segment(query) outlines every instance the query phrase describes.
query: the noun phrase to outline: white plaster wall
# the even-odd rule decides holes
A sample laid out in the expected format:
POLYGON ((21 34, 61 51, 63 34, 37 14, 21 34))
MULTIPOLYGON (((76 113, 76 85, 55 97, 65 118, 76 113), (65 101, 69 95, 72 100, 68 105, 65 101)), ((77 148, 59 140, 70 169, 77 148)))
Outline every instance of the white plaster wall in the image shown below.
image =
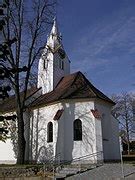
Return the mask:
POLYGON ((91 109, 94 109, 94 102, 87 101, 85 102, 83 101, 79 102, 75 102, 73 99, 69 104, 67 103, 65 104, 67 108, 66 109, 66 114, 67 120, 65 120, 65 145, 65 159, 69 160, 74 159, 81 157, 87 156, 83 161, 91 160, 93 161, 97 160, 97 156, 91 156, 90 158, 90 155, 97 152, 98 151, 102 151, 102 139, 101 126, 101 122, 94 118, 93 114, 91 113, 91 109), (73 123, 75 119, 80 119, 82 122, 82 141, 74 141, 73 138, 73 123), (72 153, 72 158, 71 155, 71 151, 72 153), (68 150, 68 154, 67 152, 68 150))
POLYGON ((119 133, 119 123, 112 115, 111 118, 111 122, 112 130, 111 143, 112 149, 111 147, 112 151, 111 150, 112 153, 112 159, 119 160, 121 158, 120 155, 120 148, 119 133))
POLYGON ((33 134, 35 134, 37 128, 37 124, 38 126, 38 151, 42 145, 43 146, 45 147, 45 151, 47 156, 47 159, 52 157, 59 153, 61 153, 61 159, 63 156, 63 147, 64 143, 63 142, 64 134, 63 121, 61 119, 58 121, 54 121, 53 118, 55 115, 57 111, 57 110, 62 109, 61 104, 60 103, 53 105, 44 107, 33 111, 34 121, 34 130, 33 134), (47 124, 51 121, 53 124, 53 142, 47 143, 47 124), (59 142, 58 142, 57 143, 57 138, 60 132, 61 136, 59 138, 59 142), (58 147, 56 152, 56 147, 56 146, 60 147, 59 148, 58 147), (59 145, 57 144, 59 143, 59 145), (37 122, 38 120, 38 123, 37 122))
MULTIPOLYGON (((39 136, 38 143, 38 150, 39 150, 41 146, 45 146, 48 151, 48 159, 52 156, 58 155, 60 152, 60 159, 63 160, 70 160, 95 153, 100 150, 102 151, 102 142, 101 123, 94 118, 90 110, 94 108, 94 103, 92 102, 76 102, 72 100, 73 101, 60 103, 53 105, 47 106, 39 109, 39 113, 35 109, 34 112, 34 121, 35 127, 38 119, 38 128, 39 133, 38 138, 39 136), (75 119, 80 119, 82 122, 82 129, 83 133, 82 137, 82 141, 74 141, 73 138, 73 123, 75 119), (51 143, 47 143, 47 124, 51 121, 53 124, 54 129, 53 142, 51 143), (58 109, 64 109, 64 111, 61 117, 58 121, 54 121, 53 119, 58 109), (40 118, 36 118, 38 113, 40 118), (98 132, 96 136, 96 134, 97 130, 98 132), (50 151, 50 155, 49 157, 49 153, 50 151)), ((93 156, 93 160, 97 159, 93 156)))
POLYGON ((48 64, 47 69, 44 69, 44 64, 43 66, 44 61, 42 57, 40 58, 38 68, 38 82, 37 86, 38 88, 42 87, 42 92, 43 94, 52 90, 53 90, 53 55, 50 51, 48 54, 47 60, 48 58, 48 64))
POLYGON ((54 57, 54 64, 53 69, 54 67, 53 73, 54 71, 53 77, 54 81, 53 82, 53 87, 55 88, 58 83, 62 77, 64 77, 66 75, 70 74, 70 64, 69 60, 67 56, 63 59, 60 58, 57 52, 56 54, 55 52, 54 57), (64 65, 64 69, 60 69, 59 64, 60 63, 59 60, 63 61, 64 65))
POLYGON ((66 56, 64 60, 64 67, 65 67, 64 71, 64 75, 70 74, 70 61, 67 55, 66 56))
POLYGON ((73 101, 68 104, 68 103, 65 104, 66 108, 66 112, 65 126, 64 124, 65 130, 65 159, 69 160, 81 157, 82 156, 88 155, 92 153, 96 152, 96 148, 95 143, 96 143, 95 136, 95 120, 91 115, 90 111, 93 107, 94 106, 93 102, 77 102, 73 101), (83 134, 82 137, 82 141, 74 141, 73 138, 73 123, 75 119, 80 119, 82 122, 82 130, 83 134), (72 157, 71 155, 72 152, 72 157))
POLYGON ((101 118, 97 118, 99 119, 95 118, 95 126, 96 140, 96 151, 98 152, 97 157, 97 159, 100 160, 98 161, 103 160, 103 148, 102 133, 101 118))
POLYGON ((103 144, 103 155, 105 160, 115 160, 116 157, 120 157, 119 151, 118 138, 118 134, 119 134, 117 121, 113 121, 112 123, 111 110, 112 106, 107 103, 105 103, 101 101, 97 101, 96 103, 95 101, 95 109, 98 109, 102 115, 102 121, 101 119, 102 128, 103 144), (117 155, 116 153, 117 151, 117 155))
POLYGON ((11 139, 6 140, 6 143, 5 143, 1 141, 0 142, 0 164, 6 164, 10 163, 14 164, 16 162, 15 155, 13 150, 13 146, 11 142, 11 139))
POLYGON ((54 87, 56 87, 56 86, 60 80, 64 75, 64 71, 61 69, 57 69, 59 68, 54 67, 54 75, 53 73, 54 79, 54 87))
MULTIPOLYGON (((0 141, 0 164, 12 164, 16 163, 15 153, 14 153, 13 149, 13 145, 10 138, 5 141, 7 142, 4 142, 0 141)), ((10 112, 8 113, 2 114, 0 115, 8 116, 16 114, 15 112, 10 112)), ((9 125, 12 124, 12 121, 8 121, 9 125)), ((0 122, 0 127, 2 127, 2 122, 0 122)), ((10 136, 10 131, 8 134, 9 138, 10 136)))

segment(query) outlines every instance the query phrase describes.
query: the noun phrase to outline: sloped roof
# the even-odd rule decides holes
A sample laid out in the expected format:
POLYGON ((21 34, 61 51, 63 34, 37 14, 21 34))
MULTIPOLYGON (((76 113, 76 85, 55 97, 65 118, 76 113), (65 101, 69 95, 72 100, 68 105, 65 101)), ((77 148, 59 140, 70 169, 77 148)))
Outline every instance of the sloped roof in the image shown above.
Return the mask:
MULTIPOLYGON (((50 92, 42 95, 40 96, 32 102, 32 103, 28 106, 32 108, 41 107, 50 103, 56 102, 65 99, 79 99, 84 98, 82 99, 89 98, 96 98, 101 99, 114 105, 115 103, 100 91, 92 85, 84 75, 79 71, 79 72, 74 73, 63 77, 59 82, 53 91, 50 92)), ((15 103, 15 96, 12 96, 6 100, 1 104, 0 105, 0 112, 10 111, 14 109, 15 109, 16 104, 15 103)), ((38 91, 38 89, 37 88, 33 88, 28 90, 27 97, 28 97, 35 93, 34 92, 38 91)))
POLYGON ((108 102, 114 105, 115 103, 100 91, 92 85, 84 75, 79 71, 79 72, 65 76, 60 80, 58 84, 53 91, 50 92, 40 96, 38 99, 31 104, 31 107, 35 107, 44 105, 65 99, 72 99, 89 98, 98 98, 108 102))
MULTIPOLYGON (((6 112, 10 112, 15 111, 16 105, 15 95, 11 96, 10 97, 5 99, 5 100, 0 102, 0 113, 6 112)), ((35 87, 30 88, 32 89, 28 89, 26 96, 26 98, 30 97, 31 96, 39 90, 35 87)), ((20 94, 21 98, 22 97, 24 93, 22 91, 20 94)))

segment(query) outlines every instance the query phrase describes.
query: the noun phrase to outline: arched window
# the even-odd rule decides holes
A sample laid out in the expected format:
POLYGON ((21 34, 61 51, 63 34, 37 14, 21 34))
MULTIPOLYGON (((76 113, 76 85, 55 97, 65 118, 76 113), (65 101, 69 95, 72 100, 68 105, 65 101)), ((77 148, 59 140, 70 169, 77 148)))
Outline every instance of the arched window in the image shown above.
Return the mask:
POLYGON ((77 141, 82 140, 82 123, 80 119, 76 119, 74 122, 73 126, 74 134, 74 141, 77 141))
POLYGON ((45 58, 43 61, 43 69, 47 69, 47 63, 45 58))
POLYGON ((51 122, 49 122, 47 126, 47 142, 53 142, 53 123, 51 122))

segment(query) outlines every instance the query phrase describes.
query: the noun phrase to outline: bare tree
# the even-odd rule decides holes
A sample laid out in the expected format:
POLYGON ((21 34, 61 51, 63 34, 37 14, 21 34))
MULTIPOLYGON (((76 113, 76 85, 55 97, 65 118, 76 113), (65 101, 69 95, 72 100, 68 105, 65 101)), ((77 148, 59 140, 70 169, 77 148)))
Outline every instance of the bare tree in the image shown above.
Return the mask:
POLYGON ((128 154, 130 154, 130 139, 133 132, 134 119, 133 118, 133 108, 134 96, 131 94, 125 93, 120 94, 122 95, 113 95, 112 98, 116 103, 116 104, 113 109, 112 111, 112 115, 119 121, 120 133, 120 134, 123 139, 124 136, 124 141, 126 141, 128 148, 128 154))
POLYGON ((9 79, 13 87, 16 99, 16 112, 17 116, 18 136, 18 143, 17 164, 24 164, 25 148, 25 143, 26 143, 24 135, 24 121, 23 114, 25 110, 25 101, 27 96, 27 92, 30 82, 32 72, 35 71, 34 64, 38 58, 42 49, 44 46, 45 42, 43 41, 45 38, 47 30, 52 21, 52 19, 54 16, 55 8, 56 4, 56 0, 29 0, 31 1, 23 0, 4 0, 4 4, 6 4, 6 15, 5 19, 6 25, 3 29, 3 33, 4 41, 7 42, 17 40, 12 47, 9 43, 9 53, 6 58, 7 60, 7 64, 8 68, 13 68, 17 70, 25 64, 27 67, 27 72, 20 75, 18 71, 11 77, 9 79), (23 88, 23 95, 21 96, 19 95, 23 88), (22 82, 23 79, 23 84, 22 82))

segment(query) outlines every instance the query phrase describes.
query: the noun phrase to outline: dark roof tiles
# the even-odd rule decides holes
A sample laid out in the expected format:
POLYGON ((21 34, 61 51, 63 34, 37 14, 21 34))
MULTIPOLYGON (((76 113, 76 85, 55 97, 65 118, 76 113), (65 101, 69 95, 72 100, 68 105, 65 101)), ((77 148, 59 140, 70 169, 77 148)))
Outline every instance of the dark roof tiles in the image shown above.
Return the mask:
POLYGON ((76 73, 65 76, 62 78, 54 90, 50 92, 43 95, 30 105, 33 107, 40 106, 41 106, 45 104, 51 103, 57 101, 59 101, 63 99, 71 99, 88 98, 98 98, 108 102, 112 104, 114 104, 114 102, 106 96, 91 84, 81 72, 76 72, 76 73))
MULTIPOLYGON (((0 103, 0 113, 6 112, 10 112, 15 111, 16 106, 16 102, 15 95, 11 96, 10 97, 5 99, 5 100, 0 103)), ((38 89, 35 87, 30 88, 32 89, 28 89, 26 97, 27 98, 33 95, 38 89)), ((23 92, 20 93, 21 98, 22 100, 23 92)))

